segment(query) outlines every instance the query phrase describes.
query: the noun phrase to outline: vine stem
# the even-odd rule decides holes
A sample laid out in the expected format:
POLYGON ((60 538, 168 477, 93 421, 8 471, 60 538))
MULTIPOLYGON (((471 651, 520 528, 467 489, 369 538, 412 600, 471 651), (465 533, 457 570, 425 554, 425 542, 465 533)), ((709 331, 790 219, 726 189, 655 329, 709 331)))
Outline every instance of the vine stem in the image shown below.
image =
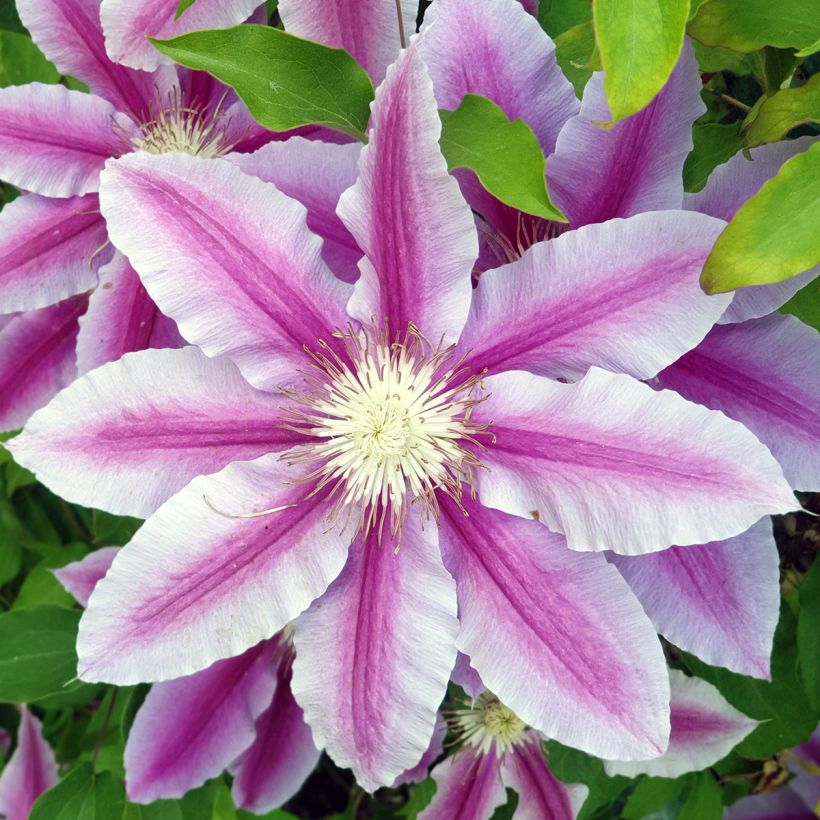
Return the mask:
POLYGON ((112 691, 112 694, 104 720, 98 736, 92 756, 92 766, 95 771, 99 753, 101 749, 106 732, 112 717, 114 708, 119 690, 115 687, 112 691))

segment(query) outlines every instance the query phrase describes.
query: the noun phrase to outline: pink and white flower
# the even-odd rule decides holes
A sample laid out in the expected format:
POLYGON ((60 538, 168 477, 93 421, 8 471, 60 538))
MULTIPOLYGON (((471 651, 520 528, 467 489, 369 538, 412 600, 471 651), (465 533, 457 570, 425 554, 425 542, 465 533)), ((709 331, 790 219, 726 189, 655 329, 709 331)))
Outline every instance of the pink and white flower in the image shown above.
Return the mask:
POLYGON ((567 232, 470 284, 479 245, 472 216, 439 151, 437 103, 417 45, 410 46, 388 72, 373 106, 369 144, 360 152, 358 180, 341 198, 337 214, 365 254, 354 286, 337 278, 323 260, 321 240, 307 228, 305 206, 228 163, 186 155, 131 154, 107 163, 100 198, 113 241, 126 253, 152 298, 198 348, 133 353, 82 378, 37 414, 12 446, 16 458, 67 500, 149 518, 91 596, 78 641, 81 677, 118 683, 179 678, 245 652, 294 621, 293 692, 319 745, 372 791, 416 764, 428 747, 457 648, 467 653, 489 689, 533 729, 601 756, 631 761, 662 753, 669 734, 668 675, 654 627, 622 577, 599 551, 638 554, 735 536, 767 514, 795 509, 795 499, 771 454, 738 422, 641 383, 697 344, 725 310, 731 296, 706 297, 697 286, 699 271, 722 222, 706 215, 682 211, 654 212, 567 232))

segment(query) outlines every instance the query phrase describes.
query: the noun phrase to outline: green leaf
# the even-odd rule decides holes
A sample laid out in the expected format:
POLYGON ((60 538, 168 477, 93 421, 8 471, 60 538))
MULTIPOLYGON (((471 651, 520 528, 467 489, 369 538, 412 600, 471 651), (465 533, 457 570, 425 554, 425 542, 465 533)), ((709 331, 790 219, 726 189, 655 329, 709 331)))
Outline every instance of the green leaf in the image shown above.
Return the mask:
POLYGON ((29 820, 119 820, 122 816, 125 804, 125 795, 124 784, 107 772, 95 774, 91 764, 85 763, 71 772, 53 788, 41 795, 32 808, 29 820))
POLYGON ((563 72, 572 84, 578 97, 582 97, 585 86, 594 71, 601 69, 600 56, 595 38, 595 34, 592 22, 588 21, 571 28, 555 38, 556 52, 556 58, 563 72))
POLYGON ((767 45, 784 48, 803 48, 811 45, 820 39, 820 0, 725 0, 708 0, 699 7, 697 14, 689 24, 688 33, 705 45, 726 47, 742 52, 755 51, 767 45))
POLYGON ((741 287, 782 281, 812 267, 820 261, 820 231, 816 228, 820 222, 820 143, 815 143, 806 151, 786 161, 776 176, 765 183, 757 193, 742 206, 718 238, 707 260, 701 276, 701 285, 707 293, 725 292, 741 287))
POLYGON ((538 11, 538 19, 543 29, 554 39, 559 35, 578 25, 591 22, 591 6, 589 0, 540 0, 538 11))
POLYGON ((17 12, 14 0, 0 0, 0 30, 5 30, 25 34, 26 31, 21 22, 17 12))
POLYGON ((685 802, 678 815, 678 820, 719 820, 723 815, 723 806, 720 785, 708 770, 697 775, 686 795, 685 802))
POLYGON ((802 579, 799 588, 800 611, 798 618, 798 630, 797 634, 799 665, 801 675, 816 713, 820 714, 820 561, 815 560, 811 568, 802 579))
POLYGON ((220 781, 212 780, 196 790, 188 792, 181 800, 159 800, 148 805, 127 804, 124 815, 124 820, 208 820, 212 818, 219 791, 220 781))
POLYGON ((142 524, 142 520, 134 518, 114 515, 95 509, 91 511, 91 525, 94 545, 99 546, 122 546, 129 542, 142 524))
POLYGON ((175 21, 179 19, 186 10, 193 6, 196 0, 179 0, 179 1, 174 17, 175 21))
POLYGON ((635 789, 630 795, 622 812, 622 819, 627 820, 638 820, 663 808, 673 801, 679 796, 687 781, 686 777, 674 779, 644 776, 639 780, 635 789))
POLYGON ((408 802, 397 812, 399 816, 408 820, 416 820, 418 814, 430 804, 436 792, 436 783, 430 776, 424 780, 414 785, 408 802))
POLYGON ((709 666, 693 656, 684 653, 686 665, 693 673, 716 686, 730 704, 745 714, 761 722, 736 748, 738 754, 749 757, 764 759, 779 751, 805 741, 815 727, 817 719, 797 669, 797 626, 795 617, 787 605, 782 602, 779 621, 775 635, 772 657, 772 681, 766 681, 740 675, 721 668, 709 666))
POLYGON ((307 124, 318 124, 333 128, 363 139, 369 117, 369 107, 374 95, 372 84, 365 70, 345 51, 326 47, 267 26, 242 25, 228 29, 199 31, 164 41, 151 39, 161 52, 187 67, 208 72, 237 91, 255 120, 270 130, 283 131, 307 124))
POLYGON ((4 30, 0 30, 0 87, 25 84, 31 82, 56 83, 60 80, 60 74, 54 66, 46 58, 27 34, 4 30))
POLYGON ((816 279, 804 287, 787 302, 780 310, 796 316, 802 321, 820 332, 820 279, 816 279))
POLYGON ((0 702, 31 702, 48 696, 93 689, 75 680, 77 663, 75 644, 80 612, 51 606, 39 606, 0 613, 0 702))
POLYGON ((727 71, 738 76, 756 73, 757 67, 757 61, 753 55, 741 54, 735 51, 718 47, 707 47, 697 41, 693 41, 695 56, 701 72, 712 73, 727 71))
POLYGON ((593 11, 596 36, 605 73, 605 90, 613 121, 618 121, 642 109, 655 97, 671 74, 681 51, 689 6, 688 0, 593 0, 593 11))
POLYGON ((820 120, 820 74, 814 74, 804 85, 779 91, 767 98, 763 98, 760 104, 755 106, 746 118, 743 125, 743 139, 746 147, 752 147, 780 140, 793 128, 799 125, 820 120))
POLYGON ((497 105, 485 97, 467 94, 456 111, 440 111, 442 123, 441 147, 450 170, 457 168, 467 168, 475 172, 484 187, 501 201, 527 213, 565 223, 566 219, 551 203, 547 192, 544 155, 532 130, 520 118, 511 122, 497 105))
POLYGON ((35 566, 27 575, 14 602, 13 609, 42 605, 56 606, 71 609, 77 604, 74 597, 65 590, 55 576, 52 570, 81 559, 88 553, 88 546, 78 542, 66 545, 35 566))
POLYGON ((693 149, 687 157, 683 169, 684 188, 688 192, 697 192, 703 189, 711 173, 717 166, 726 162, 741 149, 740 122, 729 124, 711 123, 697 124, 693 126, 693 149))

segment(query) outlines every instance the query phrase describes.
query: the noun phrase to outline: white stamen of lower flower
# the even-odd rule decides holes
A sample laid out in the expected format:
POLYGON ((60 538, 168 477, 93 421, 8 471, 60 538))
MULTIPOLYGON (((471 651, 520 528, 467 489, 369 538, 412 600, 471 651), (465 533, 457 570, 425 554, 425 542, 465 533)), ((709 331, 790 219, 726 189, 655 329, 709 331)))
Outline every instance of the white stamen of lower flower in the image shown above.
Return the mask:
POLYGON ((184 104, 179 91, 175 89, 164 98, 160 97, 151 105, 147 118, 138 124, 137 131, 126 135, 131 148, 153 154, 185 153, 208 158, 219 157, 231 151, 236 143, 229 135, 230 122, 221 108, 221 101, 214 106, 184 104))
POLYGON ((501 756, 513 746, 526 740, 526 725, 510 708, 506 706, 492 693, 485 691, 469 707, 452 711, 448 723, 455 736, 455 741, 478 747, 482 753, 487 753, 494 746, 497 753, 501 756))
POLYGON ((436 490, 442 490, 459 502, 464 481, 470 483, 473 469, 482 465, 473 450, 482 446, 475 438, 489 426, 471 421, 474 406, 481 401, 481 374, 467 378, 458 361, 451 365, 453 347, 432 347, 411 324, 403 338, 390 339, 387 327, 336 333, 345 350, 337 352, 329 345, 320 341, 318 352, 309 351, 313 361, 307 389, 286 391, 293 403, 285 423, 288 427, 315 438, 316 442, 297 446, 285 456, 290 463, 307 464, 312 468, 304 480, 315 482, 315 493, 329 485, 335 500, 330 517, 334 521, 345 510, 345 525, 354 511, 358 511, 357 528, 367 532, 378 525, 380 536, 389 511, 391 536, 398 536, 410 501, 421 500, 423 513, 437 515, 436 490))

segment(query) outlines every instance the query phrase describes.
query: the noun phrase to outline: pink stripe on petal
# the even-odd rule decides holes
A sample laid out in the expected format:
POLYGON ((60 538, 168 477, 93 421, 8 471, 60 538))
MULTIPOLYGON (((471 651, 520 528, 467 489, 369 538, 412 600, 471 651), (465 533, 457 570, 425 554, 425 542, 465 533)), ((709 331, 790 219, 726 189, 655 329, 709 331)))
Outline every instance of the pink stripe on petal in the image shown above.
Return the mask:
POLYGON ((98 197, 92 195, 67 199, 49 199, 31 193, 7 204, 0 215, 0 313, 38 309, 91 289, 97 282, 97 265, 106 259, 105 252, 97 253, 107 241, 107 231, 99 211, 98 197))
POLYGON ((404 771, 418 763, 428 747, 456 653, 454 643, 457 630, 455 584, 441 563, 432 522, 423 529, 412 510, 405 521, 400 549, 388 538, 380 545, 377 532, 354 540, 346 567, 319 602, 296 620, 293 692, 312 728, 316 745, 325 749, 339 766, 351 768, 361 786, 369 791, 392 783, 404 771))
POLYGON ((530 726, 556 739, 594 754, 636 759, 664 749, 668 734, 668 681, 663 653, 654 628, 625 583, 603 556, 571 552, 562 536, 550 532, 542 524, 513 517, 465 499, 466 516, 449 499, 442 499, 440 534, 445 563, 456 579, 461 628, 456 644, 469 657, 488 689, 530 726))
POLYGON ((76 378, 75 346, 78 330, 78 319, 88 305, 85 296, 78 296, 55 305, 35 311, 0 317, 0 430, 10 430, 22 427, 31 414, 48 403, 55 394, 76 378))
POLYGON ((138 803, 149 803, 162 798, 177 798, 217 776, 252 744, 256 736, 255 721, 269 705, 277 685, 273 656, 276 640, 259 643, 239 656, 219 661, 203 671, 184 677, 155 684, 137 714, 128 736, 124 757, 128 799, 138 803))
MULTIPOLYGON (((348 51, 368 71, 375 85, 381 82, 387 68, 398 56, 402 46, 396 3, 376 0, 281 0, 278 9, 286 31, 296 36, 348 51)), ((406 42, 416 30, 417 0, 401 0, 402 24, 406 42)))
MULTIPOLYGON (((267 453, 281 451, 301 440, 297 435, 280 428, 280 396, 252 389, 227 359, 210 360, 193 346, 177 350, 141 351, 98 369, 77 381, 32 419, 25 431, 10 444, 18 460, 36 472, 40 480, 69 501, 124 515, 147 517, 197 475, 216 472, 232 461, 254 459, 267 453)), ((290 369, 280 366, 280 378, 284 380, 290 369)))
POLYGON ((37 44, 62 73, 73 76, 88 84, 92 92, 105 98, 119 110, 128 113, 141 113, 154 94, 154 78, 143 72, 136 72, 115 63, 107 57, 100 20, 100 0, 17 0, 17 7, 23 22, 37 44))
POLYGON ((536 734, 528 731, 525 742, 514 746, 505 756, 501 763, 501 777, 505 787, 516 790, 519 798, 515 814, 516 820, 574 820, 590 791, 585 785, 563 783, 551 772, 536 734))
POLYGON ((352 236, 336 214, 336 208, 341 194, 356 182, 361 145, 357 142, 350 144, 332 144, 300 137, 292 137, 282 142, 271 142, 251 154, 231 154, 227 158, 246 173, 275 184, 282 192, 302 203, 307 209, 307 227, 323 239, 322 256, 332 270, 346 282, 353 282, 359 276, 358 263, 362 253, 352 236))
POLYGON ((82 559, 52 571, 60 583, 83 607, 87 606, 91 593, 98 582, 105 576, 120 548, 116 547, 104 547, 90 553, 82 559))
POLYGON ((604 92, 603 73, 595 73, 586 86, 580 112, 563 127, 555 151, 547 163, 547 173, 552 199, 575 227, 648 211, 681 208, 683 201, 682 167, 692 147, 691 125, 706 109, 699 96, 702 84, 691 46, 685 45, 679 62, 663 89, 647 107, 610 128, 601 128, 599 124, 610 120, 610 111, 604 92))
POLYGON ((41 794, 56 785, 59 779, 56 760, 53 752, 43 737, 41 723, 24 705, 17 737, 17 747, 0 775, 0 815, 6 820, 27 820, 31 807, 41 794))
POLYGON ((185 11, 178 19, 174 20, 180 0, 102 0, 100 12, 107 50, 111 60, 132 68, 150 71, 162 64, 170 64, 171 60, 156 50, 147 38, 168 39, 193 31, 234 26, 246 20, 261 3, 257 0, 198 0, 185 11))
POLYGON ((79 374, 84 374, 106 363, 120 359, 124 354, 150 348, 178 348, 185 344, 172 320, 162 314, 149 296, 136 273, 122 254, 116 252, 113 259, 99 270, 99 285, 90 296, 88 309, 80 322, 80 330, 77 342, 77 362, 79 374))
POLYGON ((506 803, 507 797, 500 775, 499 761, 494 751, 482 754, 474 747, 467 744, 436 767, 432 773, 436 786, 436 791, 431 804, 418 815, 419 820, 445 820, 483 818, 490 818, 496 808, 506 803))
POLYGON ((67 89, 63 85, 32 84, 0 89, 0 177, 18 187, 49 197, 69 197, 95 192, 99 185, 99 175, 107 159, 117 153, 116 112, 112 105, 99 97, 67 89))
POLYGON ((280 630, 322 593, 341 570, 347 555, 349 539, 327 525, 327 500, 319 494, 307 498, 308 489, 292 484, 301 476, 273 455, 250 462, 236 462, 215 475, 197 477, 148 519, 130 543, 122 549, 108 574, 96 587, 81 621, 77 644, 80 678, 120 683, 167 680, 196 672, 223 658, 233 657, 280 630), (278 511, 248 519, 235 517, 272 508, 278 511))
POLYGON ((515 263, 483 273, 474 295, 470 315, 460 341, 472 367, 494 373, 518 368, 553 377, 578 378, 594 365, 648 379, 701 341, 723 312, 731 299, 728 293, 719 298, 705 296, 698 283, 702 266, 724 225, 718 219, 676 211, 646 214, 585 227, 537 244, 515 263))
POLYGON ((659 757, 638 762, 605 761, 604 766, 609 776, 620 775, 634 777, 643 773, 653 777, 675 778, 689 772, 705 769, 723 758, 758 725, 757 721, 739 712, 726 701, 714 686, 700 679, 686 676, 682 671, 670 669, 671 695, 671 733, 668 749, 659 757))
POLYGON ((794 317, 775 314, 758 320, 716 327, 701 344, 662 372, 658 378, 659 386, 675 390, 688 399, 722 412, 746 426, 766 444, 780 463, 789 482, 797 490, 820 490, 820 335, 794 317))
POLYGON ((430 78, 415 46, 409 47, 389 70, 372 106, 370 140, 360 153, 358 182, 342 195, 337 212, 364 252, 360 265, 361 274, 347 308, 352 316, 362 322, 389 320, 391 330, 403 332, 411 321, 435 344, 443 337, 452 342, 457 340, 466 320, 471 298, 471 272, 479 250, 472 214, 448 171, 438 144, 441 127, 430 78))
POLYGON ((488 97, 501 107, 511 119, 520 117, 533 129, 545 153, 550 154, 554 149, 559 132, 564 123, 577 112, 579 105, 572 86, 564 76, 556 61, 554 44, 537 22, 516 0, 483 0, 479 3, 460 0, 437 0, 426 13, 419 47, 432 77, 439 107, 456 109, 467 92, 488 97))
POLYGON ((280 663, 277 672, 277 687, 269 706, 256 720, 254 742, 230 768, 234 776, 232 794, 235 805, 248 811, 263 814, 280 806, 296 794, 319 760, 320 752, 314 745, 310 729, 305 722, 302 710, 293 697, 290 686, 291 674, 290 663, 286 660, 280 663))
POLYGON ((816 820, 817 816, 788 784, 769 794, 752 795, 744 798, 729 806, 724 815, 724 820, 816 820))
POLYGON ((321 259, 321 241, 305 227, 306 208, 271 185, 243 173, 231 163, 179 154, 160 156, 136 153, 111 162, 102 176, 101 204, 113 243, 125 253, 159 308, 176 321, 183 337, 202 348, 208 356, 229 355, 253 384, 264 389, 277 387, 277 364, 285 355, 299 368, 307 362, 302 345, 312 345, 348 322, 343 308, 351 288, 336 278, 321 259))
POLYGON ((671 391, 657 392, 630 377, 593 368, 576 384, 563 384, 522 372, 509 372, 487 378, 488 399, 480 405, 481 418, 492 419, 495 440, 481 456, 489 470, 476 473, 476 484, 485 504, 526 518, 536 514, 549 528, 566 534, 570 548, 581 550, 611 550, 625 554, 640 554, 678 545, 697 544, 727 538, 747 529, 763 516, 797 509, 797 502, 772 454, 741 424, 687 401, 671 391))
POLYGON ((779 557, 772 533, 771 521, 766 517, 748 531, 725 541, 695 546, 675 547, 647 555, 633 556, 611 555, 611 559, 627 581, 657 629, 673 643, 712 664, 725 667, 741 674, 769 679, 772 643, 779 612, 779 557))

